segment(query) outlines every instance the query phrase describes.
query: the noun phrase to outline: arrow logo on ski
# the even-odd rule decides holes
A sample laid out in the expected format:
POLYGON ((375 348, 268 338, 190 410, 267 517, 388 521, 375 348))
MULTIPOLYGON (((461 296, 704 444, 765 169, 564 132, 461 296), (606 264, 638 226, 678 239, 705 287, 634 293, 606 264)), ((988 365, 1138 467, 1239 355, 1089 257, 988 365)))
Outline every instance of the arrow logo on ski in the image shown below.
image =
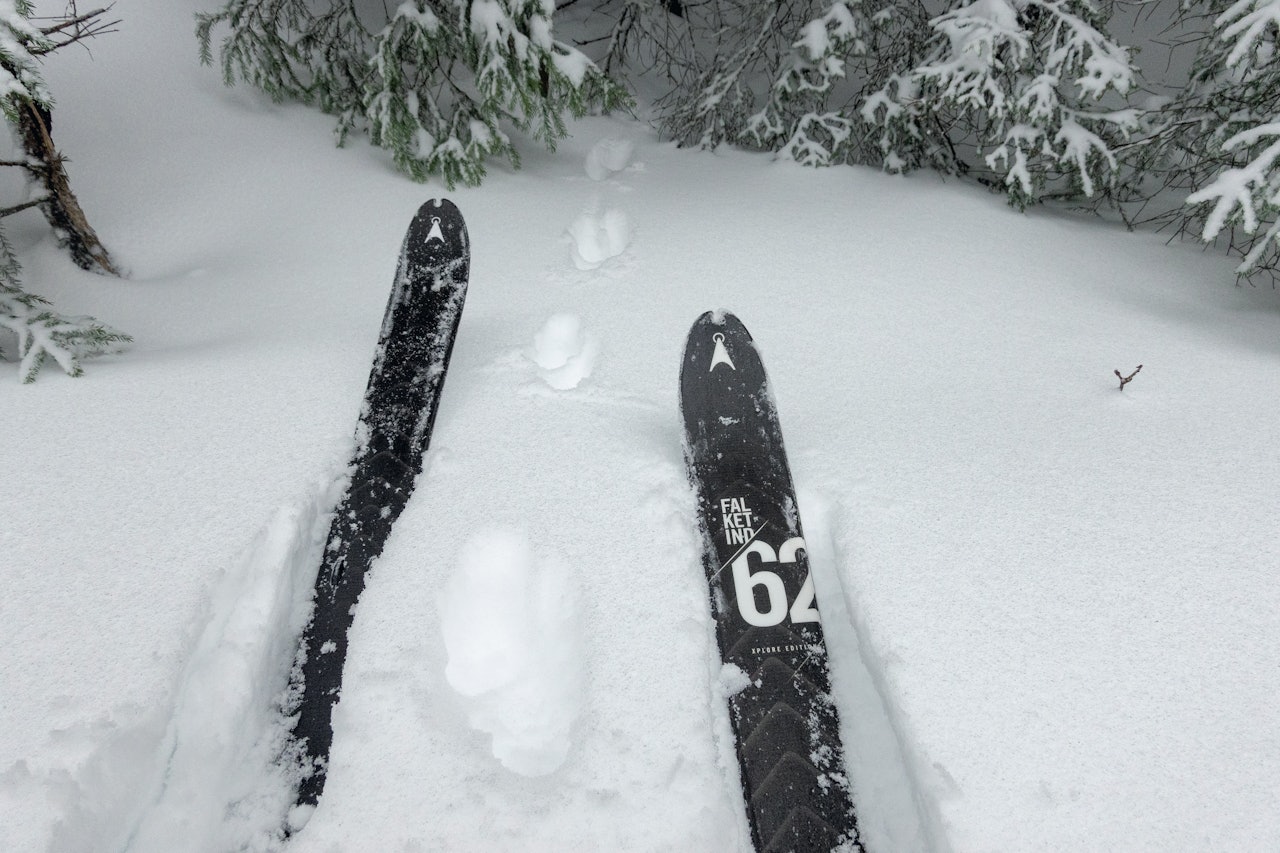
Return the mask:
POLYGON ((721 333, 717 333, 713 335, 713 339, 715 346, 709 372, 713 372, 718 365, 724 364, 736 372, 736 367, 727 352, 724 342, 725 336, 721 333))

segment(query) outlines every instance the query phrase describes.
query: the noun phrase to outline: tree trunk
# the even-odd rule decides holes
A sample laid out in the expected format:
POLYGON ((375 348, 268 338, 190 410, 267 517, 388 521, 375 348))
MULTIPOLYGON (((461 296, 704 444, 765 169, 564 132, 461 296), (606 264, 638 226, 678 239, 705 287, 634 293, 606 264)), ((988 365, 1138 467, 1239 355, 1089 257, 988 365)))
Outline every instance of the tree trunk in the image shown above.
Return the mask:
POLYGON ((51 115, 48 110, 31 100, 23 100, 19 106, 20 133, 26 154, 33 163, 31 169, 43 184, 47 197, 40 206, 51 226, 69 251, 74 262, 84 270, 120 275, 119 271, 89 223, 71 188, 62 157, 56 149, 51 137, 51 115))

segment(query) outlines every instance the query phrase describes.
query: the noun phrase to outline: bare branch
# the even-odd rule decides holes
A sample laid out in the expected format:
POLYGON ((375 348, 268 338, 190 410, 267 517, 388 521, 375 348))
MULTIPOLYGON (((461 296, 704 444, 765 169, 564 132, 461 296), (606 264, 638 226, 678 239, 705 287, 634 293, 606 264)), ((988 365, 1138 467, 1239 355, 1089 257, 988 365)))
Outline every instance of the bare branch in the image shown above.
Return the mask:
POLYGON ((1119 390, 1123 391, 1124 386, 1134 378, 1142 368, 1141 363, 1129 376, 1123 376, 1118 369, 1114 371, 1115 374, 1120 380, 1119 390))
POLYGON ((17 205, 0 209, 0 219, 43 204, 49 201, 49 196, 39 198, 17 205))
POLYGON ((43 35, 50 37, 51 45, 43 48, 29 46, 28 50, 34 56, 43 56, 72 44, 101 35, 116 32, 121 19, 105 21, 99 19, 113 9, 114 3, 83 14, 77 12, 74 1, 69 10, 71 16, 64 19, 50 18, 58 22, 39 30, 43 35), (62 35, 61 39, 53 39, 54 35, 62 35))
POLYGON ((20 168, 37 175, 43 175, 47 170, 46 164, 29 161, 18 161, 0 160, 0 167, 9 167, 20 168))

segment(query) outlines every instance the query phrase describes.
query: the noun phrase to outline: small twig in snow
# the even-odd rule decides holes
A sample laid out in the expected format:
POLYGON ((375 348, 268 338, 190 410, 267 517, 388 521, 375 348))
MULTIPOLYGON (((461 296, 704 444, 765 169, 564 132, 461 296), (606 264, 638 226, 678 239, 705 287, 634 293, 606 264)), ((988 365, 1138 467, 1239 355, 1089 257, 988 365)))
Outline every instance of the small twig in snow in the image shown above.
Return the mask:
POLYGON ((1141 363, 1129 376, 1123 376, 1118 369, 1114 371, 1115 375, 1119 378, 1120 382, 1119 389, 1123 391, 1124 386, 1134 378, 1142 368, 1141 363))

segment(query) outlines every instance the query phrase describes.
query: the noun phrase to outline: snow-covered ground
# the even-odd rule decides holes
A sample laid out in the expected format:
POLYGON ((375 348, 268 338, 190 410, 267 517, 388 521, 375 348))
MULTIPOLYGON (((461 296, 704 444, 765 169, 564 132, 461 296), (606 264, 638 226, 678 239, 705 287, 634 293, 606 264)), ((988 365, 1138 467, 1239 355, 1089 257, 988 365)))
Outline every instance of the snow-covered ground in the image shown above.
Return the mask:
MULTIPOLYGON (((812 553, 862 828, 870 851, 1272 851, 1280 849, 1280 548, 1277 534, 1280 293, 1232 286, 1230 259, 1045 210, 1021 216, 977 189, 924 174, 900 180, 864 169, 806 170, 761 156, 676 150, 632 117, 582 120, 555 155, 526 145, 519 173, 495 166, 483 187, 447 193, 467 215, 473 250, 471 288, 424 475, 373 572, 355 620, 327 790, 311 821, 287 845, 291 851, 747 850, 683 458, 675 383, 686 330, 704 309, 731 309, 751 328, 770 368, 812 553), (1121 393, 1112 370, 1143 369, 1121 393)), ((269 759, 281 733, 275 714, 336 484, 345 462, 404 227, 421 202, 444 189, 410 183, 364 142, 333 148, 328 117, 221 85, 216 71, 197 66, 190 0, 118 0, 122 31, 48 63, 58 139, 80 198, 104 242, 132 272, 123 282, 81 274, 56 249, 38 216, 6 224, 25 261, 24 282, 68 313, 89 313, 134 335, 137 344, 72 381, 50 367, 29 387, 0 364, 0 832, 0 850, 149 852, 269 849, 288 796, 269 759)))

